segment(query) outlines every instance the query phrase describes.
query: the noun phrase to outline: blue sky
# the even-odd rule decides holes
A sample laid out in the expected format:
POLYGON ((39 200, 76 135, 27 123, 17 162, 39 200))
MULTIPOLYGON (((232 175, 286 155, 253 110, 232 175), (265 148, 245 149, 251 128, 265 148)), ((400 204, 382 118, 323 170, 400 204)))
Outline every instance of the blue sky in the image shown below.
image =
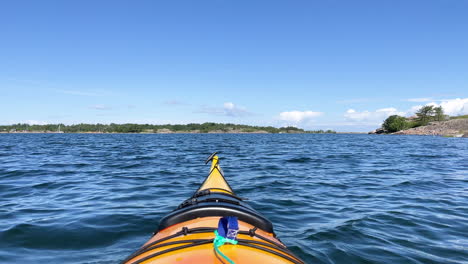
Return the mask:
POLYGON ((334 129, 340 131, 367 131, 375 128, 390 114, 410 115, 419 106, 430 103, 444 106, 450 114, 468 114, 468 1, 457 0, 421 1, 215 1, 4 1, 0 7, 0 124, 23 123, 121 123, 125 122, 156 123, 225 122, 274 126, 293 125, 308 129, 334 129))

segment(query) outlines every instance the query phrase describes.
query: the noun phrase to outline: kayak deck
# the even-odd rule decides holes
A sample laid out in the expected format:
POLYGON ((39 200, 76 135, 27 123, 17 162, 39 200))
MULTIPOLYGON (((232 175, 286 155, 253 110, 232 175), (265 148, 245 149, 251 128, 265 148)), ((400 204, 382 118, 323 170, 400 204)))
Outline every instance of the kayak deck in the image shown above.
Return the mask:
POLYGON ((272 223, 236 195, 226 180, 220 167, 218 158, 214 152, 207 161, 211 161, 210 173, 192 197, 183 202, 173 211, 161 219, 158 230, 150 240, 145 243, 142 247, 122 262, 127 264, 154 263, 162 264, 179 263, 234 263, 238 264, 245 263, 273 263, 277 264, 288 263, 303 264, 303 262, 298 258, 275 236, 272 223), (218 234, 216 230, 220 230, 220 219, 226 217, 235 218, 238 225, 237 235, 234 244, 223 244, 215 250, 214 241, 218 234), (219 256, 222 249, 223 259, 219 256))
MULTIPOLYGON (((169 227, 159 232, 148 241, 140 250, 135 257, 128 259, 128 263, 138 264, 141 263, 206 263, 222 263, 213 252, 213 246, 212 242, 215 237, 213 231, 218 224, 219 217, 206 217, 208 218, 196 219, 169 227), (173 236, 178 233, 178 236, 168 239, 164 239, 173 236), (184 228, 186 231, 184 235, 184 228)), ((292 263, 301 263, 278 239, 273 237, 271 233, 265 232, 249 224, 240 221, 238 240, 241 244, 225 246, 222 247, 223 253, 229 257, 235 263, 273 263, 277 264, 292 263), (285 262, 285 258, 293 260, 285 262), (259 237, 267 238, 267 241, 259 237)))

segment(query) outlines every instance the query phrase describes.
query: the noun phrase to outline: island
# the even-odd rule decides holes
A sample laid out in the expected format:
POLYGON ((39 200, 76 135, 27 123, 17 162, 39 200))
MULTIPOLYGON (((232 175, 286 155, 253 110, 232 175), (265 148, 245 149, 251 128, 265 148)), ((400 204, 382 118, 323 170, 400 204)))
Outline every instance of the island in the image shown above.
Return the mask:
POLYGON ((397 115, 389 116, 383 123, 381 127, 373 131, 369 132, 369 134, 385 134, 408 135, 428 135, 450 137, 468 137, 468 115, 452 116, 445 115, 442 106, 437 107, 430 105, 426 105, 419 109, 414 116, 408 117, 404 117, 397 115))
POLYGON ((254 126, 238 124, 206 122, 201 124, 196 123, 184 124, 167 124, 163 125, 145 124, 136 124, 132 123, 120 124, 111 123, 111 124, 74 124, 70 125, 60 124, 33 125, 25 124, 0 125, 0 133, 156 133, 160 134, 181 133, 276 133, 286 133, 290 134, 295 133, 328 133, 333 134, 337 132, 330 130, 306 130, 291 126, 277 128, 270 126, 254 126))

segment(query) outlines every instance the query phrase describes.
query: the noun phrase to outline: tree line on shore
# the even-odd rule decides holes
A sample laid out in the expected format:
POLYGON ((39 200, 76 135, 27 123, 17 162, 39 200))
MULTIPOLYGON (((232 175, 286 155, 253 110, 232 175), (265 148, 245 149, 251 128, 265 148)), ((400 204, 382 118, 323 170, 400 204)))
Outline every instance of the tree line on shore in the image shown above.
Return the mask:
POLYGON ((337 133, 332 130, 306 130, 291 126, 278 128, 270 126, 254 126, 225 123, 216 123, 208 122, 206 123, 198 124, 194 123, 173 125, 169 124, 164 125, 142 124, 135 124, 131 123, 121 124, 117 124, 113 123, 109 124, 75 124, 71 125, 57 124, 33 125, 21 123, 10 125, 6 125, 0 126, 0 131, 7 132, 53 132, 76 133, 84 133, 88 132, 95 133, 157 133, 163 131, 179 133, 188 132, 188 133, 193 132, 203 133, 216 132, 227 133, 231 132, 250 133, 261 132, 263 131, 269 133, 337 133))
POLYGON ((452 118, 447 115, 445 115, 442 106, 435 107, 431 105, 427 105, 420 108, 415 114, 415 116, 407 118, 398 115, 394 115, 390 116, 383 122, 382 127, 386 133, 393 133, 398 131, 407 129, 426 125, 430 122, 435 121, 444 121, 452 118))

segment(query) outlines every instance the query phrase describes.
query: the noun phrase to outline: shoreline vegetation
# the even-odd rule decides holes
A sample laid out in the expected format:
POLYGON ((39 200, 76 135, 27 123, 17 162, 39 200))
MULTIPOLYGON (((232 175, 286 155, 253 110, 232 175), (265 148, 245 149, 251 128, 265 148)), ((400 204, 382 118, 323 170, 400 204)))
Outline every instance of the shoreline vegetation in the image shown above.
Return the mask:
POLYGON ((389 116, 383 123, 381 127, 373 131, 369 132, 369 134, 386 134, 409 135, 428 135, 450 137, 468 137, 468 115, 452 116, 445 115, 442 106, 436 107, 431 105, 427 105, 422 107, 416 112, 415 116, 407 117, 396 115, 389 116))
POLYGON ((97 133, 133 133, 150 134, 154 133, 161 134, 186 133, 240 133, 255 133, 260 134, 273 133, 277 134, 282 133, 286 133, 290 134, 297 133, 323 134, 321 133, 335 134, 337 131, 329 130, 306 130, 290 126, 277 128, 270 126, 254 126, 226 123, 213 123, 212 122, 199 124, 194 123, 188 124, 178 124, 174 125, 170 124, 161 125, 143 124, 134 124, 130 123, 122 124, 117 124, 113 123, 109 124, 75 124, 71 125, 57 124, 34 125, 24 124, 0 125, 0 133, 97 133))

